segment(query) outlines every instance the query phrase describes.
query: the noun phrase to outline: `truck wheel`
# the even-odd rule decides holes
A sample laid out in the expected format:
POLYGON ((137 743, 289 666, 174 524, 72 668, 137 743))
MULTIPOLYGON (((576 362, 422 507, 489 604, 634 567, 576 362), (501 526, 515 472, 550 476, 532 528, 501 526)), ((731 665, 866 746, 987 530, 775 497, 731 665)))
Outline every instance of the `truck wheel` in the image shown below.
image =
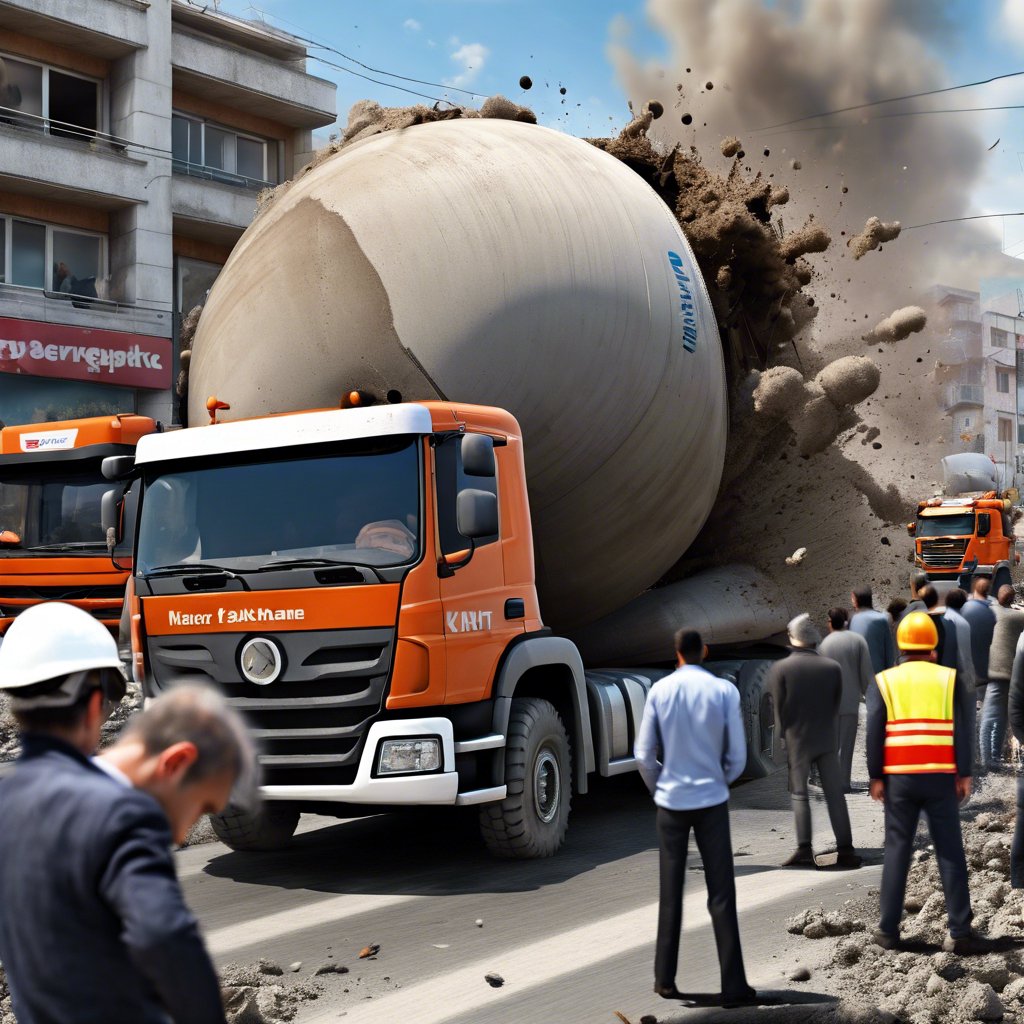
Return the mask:
POLYGON ((515 698, 512 702, 505 751, 505 781, 508 794, 503 801, 480 808, 480 829, 484 841, 492 855, 507 859, 530 859, 551 856, 562 846, 567 829, 570 809, 572 772, 569 740, 562 720, 551 702, 535 698, 515 698))
POLYGON ((775 733, 773 705, 767 687, 767 680, 773 661, 757 659, 742 663, 737 676, 737 686, 740 693, 742 714, 747 727, 747 759, 743 776, 752 779, 765 777, 772 774, 785 764, 785 754, 775 733))
POLYGON ((218 839, 235 851, 264 851, 277 849, 286 845, 293 835, 299 819, 299 810, 288 803, 265 802, 255 812, 231 807, 221 815, 210 815, 211 825, 218 839))
POLYGON ((993 575, 991 591, 993 595, 997 595, 1001 586, 1013 584, 1011 570, 1008 562, 1001 562, 996 565, 995 570, 993 575))

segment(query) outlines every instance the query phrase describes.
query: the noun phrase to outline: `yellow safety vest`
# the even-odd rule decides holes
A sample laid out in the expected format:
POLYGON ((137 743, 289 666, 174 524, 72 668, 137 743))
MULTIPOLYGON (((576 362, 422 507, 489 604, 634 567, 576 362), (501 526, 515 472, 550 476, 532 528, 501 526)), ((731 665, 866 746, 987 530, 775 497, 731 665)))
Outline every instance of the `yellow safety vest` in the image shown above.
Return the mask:
POLYGON ((926 661, 910 661, 878 674, 876 680, 887 709, 884 761, 884 773, 889 774, 934 773, 956 774, 953 718, 955 671, 926 661))

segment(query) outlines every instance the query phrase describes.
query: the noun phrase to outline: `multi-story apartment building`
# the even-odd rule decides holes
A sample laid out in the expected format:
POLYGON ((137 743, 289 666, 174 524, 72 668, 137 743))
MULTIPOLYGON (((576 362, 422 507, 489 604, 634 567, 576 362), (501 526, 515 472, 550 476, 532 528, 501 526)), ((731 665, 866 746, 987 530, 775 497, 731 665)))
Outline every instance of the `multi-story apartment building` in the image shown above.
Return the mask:
POLYGON ((943 374, 943 405, 949 420, 951 451, 981 451, 995 460, 1004 486, 1020 485, 1024 478, 1024 463, 1017 454, 1024 451, 1024 323, 1015 289, 1004 295, 992 294, 982 305, 980 292, 942 286, 935 291, 942 336, 940 351, 943 374))
POLYGON ((0 0, 0 420, 11 423, 131 410, 171 421, 180 316, 201 300, 254 213, 258 191, 291 176, 312 154, 312 130, 335 121, 335 84, 308 74, 305 46, 287 34, 180 0, 0 0))

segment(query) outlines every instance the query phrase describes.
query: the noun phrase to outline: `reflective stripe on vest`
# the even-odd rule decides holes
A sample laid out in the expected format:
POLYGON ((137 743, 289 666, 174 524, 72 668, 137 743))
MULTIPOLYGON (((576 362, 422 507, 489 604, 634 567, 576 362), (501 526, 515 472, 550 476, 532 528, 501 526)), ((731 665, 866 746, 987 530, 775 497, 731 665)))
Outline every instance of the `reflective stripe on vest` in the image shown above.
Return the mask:
POLYGON ((887 709, 884 761, 884 773, 889 774, 930 773, 956 774, 953 715, 955 671, 930 662, 910 661, 878 674, 876 681, 887 709))

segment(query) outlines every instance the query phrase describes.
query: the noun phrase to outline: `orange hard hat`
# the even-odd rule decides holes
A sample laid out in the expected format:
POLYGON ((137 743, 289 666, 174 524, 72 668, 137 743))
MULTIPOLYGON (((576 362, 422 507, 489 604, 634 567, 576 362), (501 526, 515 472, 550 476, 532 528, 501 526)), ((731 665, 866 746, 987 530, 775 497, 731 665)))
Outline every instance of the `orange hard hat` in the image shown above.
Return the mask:
POLYGON ((900 621, 896 636, 897 646, 904 651, 930 651, 936 648, 938 644, 938 634, 936 626, 932 618, 925 612, 916 611, 908 614, 900 621))

